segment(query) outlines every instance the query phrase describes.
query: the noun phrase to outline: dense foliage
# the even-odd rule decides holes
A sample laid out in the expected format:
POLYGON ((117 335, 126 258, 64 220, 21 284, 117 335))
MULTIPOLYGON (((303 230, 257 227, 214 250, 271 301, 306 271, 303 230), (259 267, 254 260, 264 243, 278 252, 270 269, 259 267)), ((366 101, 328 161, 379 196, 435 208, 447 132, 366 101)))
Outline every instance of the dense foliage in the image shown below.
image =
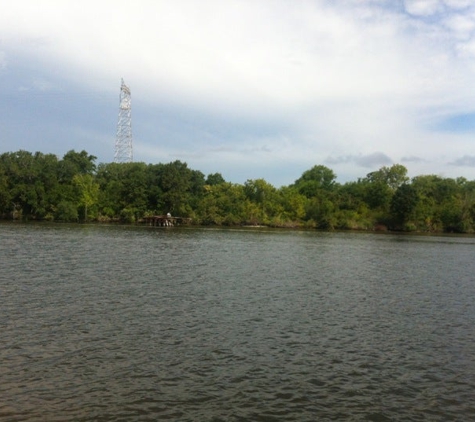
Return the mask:
POLYGON ((226 182, 219 172, 206 176, 199 171, 188 168, 187 164, 179 161, 166 164, 124 163, 95 163, 96 157, 85 152, 68 151, 61 160, 53 154, 33 153, 21 151, 0 154, 0 216, 5 219, 27 219, 65 221, 108 221, 137 222, 146 216, 170 213, 176 216, 192 218, 193 224, 212 225, 265 225, 277 227, 308 227, 326 229, 348 229, 373 230, 377 229, 464 232, 475 232, 475 182, 461 178, 453 179, 430 175, 417 176, 411 180, 407 177, 407 169, 399 164, 379 169, 356 181, 343 184, 336 183, 336 174, 325 166, 317 165, 306 171, 290 186, 276 188, 263 179, 247 180, 243 185, 226 182))

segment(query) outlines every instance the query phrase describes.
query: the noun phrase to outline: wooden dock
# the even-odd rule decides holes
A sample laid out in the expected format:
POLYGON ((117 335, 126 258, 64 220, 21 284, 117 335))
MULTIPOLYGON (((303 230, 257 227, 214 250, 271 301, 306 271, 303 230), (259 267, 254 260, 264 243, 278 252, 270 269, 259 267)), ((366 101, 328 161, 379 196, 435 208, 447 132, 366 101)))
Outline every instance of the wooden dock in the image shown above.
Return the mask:
POLYGON ((151 226, 168 227, 178 226, 181 225, 190 224, 192 219, 190 218, 179 217, 175 217, 164 215, 158 215, 154 216, 148 216, 142 218, 142 222, 151 226))

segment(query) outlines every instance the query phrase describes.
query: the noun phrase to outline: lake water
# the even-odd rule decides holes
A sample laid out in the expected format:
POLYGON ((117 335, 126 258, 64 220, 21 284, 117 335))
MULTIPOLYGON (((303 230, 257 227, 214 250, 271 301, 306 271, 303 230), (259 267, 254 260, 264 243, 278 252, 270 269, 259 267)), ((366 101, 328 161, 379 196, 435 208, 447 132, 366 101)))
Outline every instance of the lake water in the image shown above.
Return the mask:
POLYGON ((464 421, 475 420, 475 237, 420 236, 249 229, 234 230, 0 223, 0 421, 464 421))

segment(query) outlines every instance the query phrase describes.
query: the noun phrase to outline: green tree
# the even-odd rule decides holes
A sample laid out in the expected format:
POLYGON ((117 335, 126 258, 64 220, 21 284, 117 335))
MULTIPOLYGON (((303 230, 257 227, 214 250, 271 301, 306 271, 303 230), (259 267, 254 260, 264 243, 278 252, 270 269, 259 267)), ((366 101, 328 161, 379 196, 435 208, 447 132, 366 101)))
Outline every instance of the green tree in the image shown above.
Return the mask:
POLYGON ((463 178, 458 178, 457 183, 460 187, 460 197, 461 219, 461 231, 466 232, 473 232, 475 229, 475 181, 468 181, 463 178))
POLYGON ((222 173, 215 173, 213 174, 209 174, 206 179, 205 182, 206 185, 214 186, 222 183, 225 183, 225 180, 221 174, 222 173))
POLYGON ((408 226, 409 222, 414 218, 414 212, 419 201, 419 197, 416 189, 411 184, 404 184, 399 186, 394 195, 391 201, 391 213, 397 225, 404 228, 410 228, 415 229, 415 226, 408 226))
POLYGON ((93 176, 89 174, 76 174, 73 178, 73 184, 77 187, 79 192, 78 201, 79 205, 84 207, 84 220, 87 221, 88 215, 88 209, 97 203, 99 195, 99 184, 95 181, 93 176))
POLYGON ((1 165, 1 160, 0 163, 0 217, 6 215, 12 209, 11 202, 11 198, 10 191, 8 185, 8 178, 5 172, 5 170, 1 165))
POLYGON ((161 195, 159 202, 161 209, 164 213, 169 212, 175 215, 188 216, 192 213, 192 209, 191 204, 198 199, 199 196, 203 194, 203 188, 205 184, 204 176, 201 172, 192 170, 188 168, 187 164, 178 160, 161 166, 159 173, 157 174, 158 178, 157 182, 161 195))
POLYGON ((208 225, 233 225, 240 224, 247 221, 246 206, 246 197, 244 192, 244 188, 242 185, 226 182, 215 185, 205 185, 203 189, 203 194, 197 206, 197 213, 199 221, 203 224, 208 225))
POLYGON ((307 199, 304 195, 300 194, 295 188, 289 187, 283 187, 279 189, 280 201, 282 206, 283 212, 282 216, 284 222, 299 222, 304 219, 305 216, 307 199))
POLYGON ((399 164, 395 164, 390 167, 385 166, 376 171, 367 174, 365 178, 357 180, 361 189, 362 199, 370 211, 370 218, 375 226, 380 225, 387 225, 390 212, 391 202, 395 191, 401 186, 409 180, 407 176, 407 169, 403 166, 399 164))
POLYGON ((77 152, 73 150, 69 150, 63 157, 60 163, 60 170, 59 175, 61 181, 65 181, 71 180, 77 174, 94 174, 96 170, 96 166, 95 161, 97 157, 90 155, 84 150, 77 152))
POLYGON ((77 205, 71 202, 67 201, 61 201, 56 208, 54 216, 55 220, 67 222, 72 222, 78 220, 78 212, 77 205))
POLYGON ((307 204, 307 209, 306 216, 307 220, 313 221, 316 227, 320 229, 326 229, 333 230, 337 223, 337 210, 334 203, 326 197, 314 197, 309 200, 307 204))
POLYGON ((330 191, 334 189, 336 185, 336 174, 330 169, 322 165, 317 165, 303 173, 301 177, 294 182, 293 186, 302 194, 309 198, 319 195, 323 189, 325 191, 330 191))
POLYGON ((145 214, 149 208, 149 201, 150 179, 148 175, 148 167, 145 163, 134 162, 130 163, 118 163, 100 164, 97 171, 96 179, 100 186, 100 193, 99 206, 101 214, 108 218, 119 218, 127 222, 133 222, 145 214))
POLYGON ((454 179, 448 178, 444 178, 434 175, 422 175, 414 178, 412 184, 419 194, 420 200, 417 207, 417 214, 420 230, 443 231, 469 232, 473 230, 473 216, 472 212, 474 199, 473 188, 474 184, 463 178, 454 179))
POLYGON ((34 154, 21 150, 16 152, 2 154, 0 161, 0 165, 3 169, 4 186, 9 193, 7 196, 9 202, 4 203, 5 211, 20 212, 23 218, 45 218, 50 210, 55 206, 56 200, 55 196, 57 189, 57 178, 56 174, 57 158, 51 154, 44 154, 37 152, 34 154))
POLYGON ((248 179, 244 185, 244 193, 248 201, 247 207, 249 214, 249 222, 256 224, 269 224, 274 218, 279 217, 283 210, 280 204, 278 191, 275 187, 267 182, 263 179, 256 179, 252 180, 248 179))
POLYGON ((390 167, 384 166, 378 170, 374 172, 367 174, 366 178, 368 182, 374 183, 380 182, 386 185, 393 191, 403 184, 408 182, 410 180, 407 176, 407 168, 399 164, 395 164, 390 167))
POLYGON ((380 181, 374 181, 376 182, 367 183, 365 184, 364 195, 364 201, 370 209, 374 210, 378 210, 385 214, 388 211, 393 194, 393 192, 390 187, 386 184, 380 181))

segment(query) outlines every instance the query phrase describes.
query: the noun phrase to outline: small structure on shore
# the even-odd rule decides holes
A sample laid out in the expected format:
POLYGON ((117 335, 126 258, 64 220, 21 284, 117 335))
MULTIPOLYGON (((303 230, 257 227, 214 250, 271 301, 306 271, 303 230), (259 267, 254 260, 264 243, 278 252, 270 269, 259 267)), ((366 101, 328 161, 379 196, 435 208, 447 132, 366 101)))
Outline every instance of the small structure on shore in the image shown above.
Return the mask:
POLYGON ((170 213, 166 215, 160 215, 143 217, 141 221, 146 224, 152 226, 171 227, 181 225, 190 224, 192 219, 191 218, 177 217, 172 217, 170 213))

